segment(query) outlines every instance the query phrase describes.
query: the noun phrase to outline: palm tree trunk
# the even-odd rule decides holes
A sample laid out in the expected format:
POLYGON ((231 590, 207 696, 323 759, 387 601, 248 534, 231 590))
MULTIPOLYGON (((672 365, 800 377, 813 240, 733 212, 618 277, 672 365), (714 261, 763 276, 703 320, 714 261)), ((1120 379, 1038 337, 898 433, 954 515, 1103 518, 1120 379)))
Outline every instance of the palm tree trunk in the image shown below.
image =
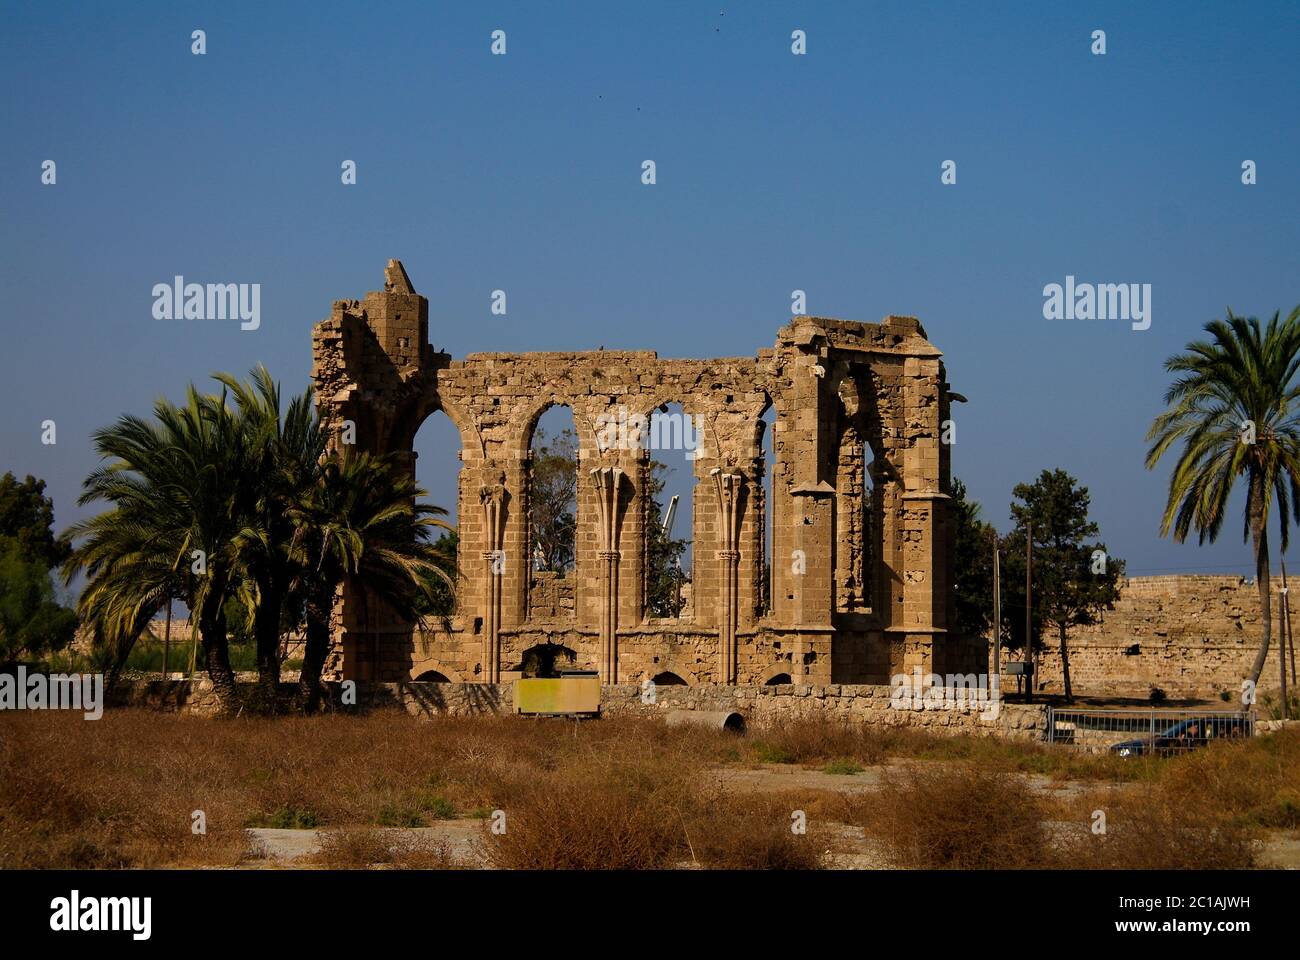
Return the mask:
POLYGON ((262 712, 275 713, 280 677, 280 632, 282 597, 278 585, 269 579, 260 590, 260 602, 255 613, 254 630, 255 634, 258 675, 258 706, 262 712))
MULTIPOLYGON (((237 706, 237 694, 234 673, 231 667, 229 656, 226 619, 218 604, 216 610, 206 609, 201 612, 199 620, 199 630, 203 646, 205 662, 218 704, 218 711, 223 714, 234 714, 237 706)), ((207 604, 209 608, 215 605, 207 604)))
POLYGON ((321 697, 321 676, 330 645, 330 629, 329 624, 331 605, 318 599, 312 599, 305 604, 305 645, 299 685, 304 712, 311 713, 318 709, 321 697))
POLYGON ((1066 635, 1066 626, 1058 623, 1059 637, 1059 649, 1062 666, 1064 694, 1066 704, 1073 704, 1073 699, 1070 675, 1069 659, 1066 635))
POLYGON ((1251 669, 1250 680, 1252 687, 1257 688, 1267 659, 1271 637, 1271 597, 1267 532, 1264 522, 1262 504, 1264 492, 1259 487, 1258 481, 1253 480, 1250 493, 1249 520, 1256 557, 1256 575, 1261 607, 1261 623, 1262 633, 1261 644, 1251 669))

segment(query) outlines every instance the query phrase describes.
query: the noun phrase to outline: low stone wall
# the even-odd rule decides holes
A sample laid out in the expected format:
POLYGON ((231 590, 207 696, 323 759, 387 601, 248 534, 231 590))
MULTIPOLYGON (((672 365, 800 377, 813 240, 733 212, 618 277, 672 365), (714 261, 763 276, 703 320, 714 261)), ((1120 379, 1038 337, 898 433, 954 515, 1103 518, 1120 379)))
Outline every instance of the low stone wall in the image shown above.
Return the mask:
POLYGON ((886 685, 826 685, 733 686, 657 687, 654 704, 643 704, 641 686, 623 685, 603 688, 602 707, 607 714, 660 715, 669 710, 736 711, 756 726, 774 725, 796 719, 820 719, 834 722, 914 727, 937 733, 966 734, 1036 740, 1044 739, 1046 728, 1046 706, 1018 704, 942 704, 937 706, 919 703, 912 709, 891 706, 891 688, 886 685))
MULTIPOLYGON (((663 716, 671 710, 740 712, 751 726, 775 725, 795 719, 812 719, 867 725, 907 726, 936 732, 1041 740, 1046 735, 1045 706, 1020 704, 948 705, 911 709, 891 707, 891 688, 883 685, 775 686, 657 686, 653 703, 644 703, 642 686, 633 684, 602 687, 602 713, 607 716, 663 716)), ((361 686, 356 695, 361 709, 403 709, 412 715, 424 718, 513 714, 514 684, 410 683, 361 686)), ((215 711, 216 703, 209 679, 158 681, 136 681, 117 685, 110 698, 110 706, 138 706, 207 716, 215 711)), ((340 684, 326 684, 330 704, 343 709, 340 684)), ((283 684, 281 693, 287 702, 293 694, 293 685, 283 684)))

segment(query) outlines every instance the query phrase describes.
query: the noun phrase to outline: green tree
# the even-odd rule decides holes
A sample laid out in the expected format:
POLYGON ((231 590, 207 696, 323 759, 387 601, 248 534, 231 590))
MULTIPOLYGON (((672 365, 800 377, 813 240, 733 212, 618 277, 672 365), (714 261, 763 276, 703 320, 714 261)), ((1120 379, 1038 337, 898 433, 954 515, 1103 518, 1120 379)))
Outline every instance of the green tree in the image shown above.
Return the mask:
POLYGON ((1295 380, 1300 363, 1300 309, 1299 305, 1283 320, 1278 310, 1263 329, 1258 318, 1237 316, 1228 309, 1226 319, 1216 319, 1204 325, 1210 339, 1190 342, 1183 352, 1167 358, 1164 369, 1177 377, 1165 393, 1166 410, 1155 418, 1148 432, 1147 468, 1153 469, 1168 450, 1181 443, 1181 450, 1169 481, 1167 501, 1160 525, 1161 533, 1182 543, 1194 528, 1201 544, 1215 541, 1221 531, 1228 499, 1239 477, 1247 486, 1242 539, 1253 544, 1261 617, 1261 639, 1249 679, 1257 685, 1266 661, 1271 638, 1270 555, 1267 532, 1269 517, 1276 501, 1281 550, 1287 550, 1291 522, 1300 522, 1300 421, 1296 420, 1300 386, 1295 380))
POLYGON ((986 637, 991 623, 993 580, 992 552, 996 533, 992 525, 982 520, 980 504, 967 499, 967 489, 961 479, 953 478, 951 491, 953 523, 955 527, 953 585, 955 602, 956 628, 960 635, 973 638, 986 637))
POLYGON ((1025 545, 1028 525, 1032 523, 1033 545, 1033 644, 1040 644, 1042 632, 1050 628, 1057 632, 1066 702, 1073 702, 1067 635, 1070 627, 1093 624, 1102 611, 1111 608, 1118 596, 1118 584, 1125 562, 1108 554, 1097 524, 1088 518, 1090 500, 1089 491, 1063 470, 1044 470, 1033 484, 1017 484, 1012 493, 1017 501, 1010 508, 1016 526, 1006 540, 1005 622, 1014 647, 1025 645, 1025 545))
POLYGON ((53 501, 44 495, 45 481, 29 476, 20 483, 12 472, 7 472, 0 480, 0 536, 13 538, 17 543, 25 560, 41 564, 47 571, 62 564, 71 553, 71 545, 66 537, 56 537, 53 532, 53 501))
POLYGON ((455 580, 457 568, 458 534, 455 530, 441 532, 437 540, 431 545, 432 559, 441 572, 426 576, 424 588, 417 597, 417 611, 420 615, 435 617, 445 621, 455 612, 455 595, 447 580, 455 580))
POLYGON ((89 578, 78 605, 100 648, 112 651, 116 672, 155 614, 177 595, 187 603, 222 710, 233 711, 237 696, 229 656, 229 633, 250 637, 256 643, 260 704, 273 707, 283 653, 283 637, 303 622, 308 633, 302 686, 312 707, 318 698, 320 673, 331 642, 329 623, 339 585, 350 576, 398 613, 416 621, 434 578, 454 590, 445 559, 428 544, 429 525, 447 527, 438 508, 414 502, 421 490, 391 463, 362 455, 324 455, 325 440, 308 391, 281 408, 279 387, 260 366, 246 383, 218 373, 222 393, 202 395, 191 385, 184 407, 158 400, 152 422, 128 416, 94 435, 96 448, 109 463, 86 479, 80 503, 106 502, 113 508, 72 528, 71 535, 81 541, 63 566, 68 582, 82 572, 89 578))
POLYGON ((532 444, 532 464, 529 497, 529 527, 534 555, 530 560, 534 568, 564 574, 572 568, 575 556, 577 474, 577 441, 573 431, 567 428, 550 440, 540 428, 535 433, 532 444))
POLYGON ((0 536, 0 663, 11 665, 22 659, 30 659, 65 648, 76 635, 77 618, 74 611, 63 606, 57 601, 49 567, 41 560, 30 559, 27 547, 16 537, 0 536))
POLYGON ((318 479, 288 511, 295 528, 291 550, 300 574, 295 589, 304 598, 305 648, 300 683, 304 709, 311 713, 319 704, 321 675, 331 641, 330 620, 337 592, 346 579, 386 604, 397 615, 412 621, 420 620, 420 608, 432 602, 426 591, 431 578, 438 578, 453 591, 455 580, 440 567, 440 559, 428 541, 433 528, 454 529, 441 518, 446 511, 416 499, 422 494, 412 478, 387 459, 358 453, 331 453, 324 459, 318 479))
POLYGON ((53 534, 53 502, 44 495, 45 483, 30 476, 20 483, 12 473, 6 473, 0 480, 0 662, 13 663, 22 658, 32 658, 64 648, 75 636, 77 622, 76 613, 60 604, 56 596, 50 570, 66 560, 71 551, 70 542, 53 534))
POLYGON ((233 398, 254 470, 260 481, 235 542, 239 569, 236 591, 248 622, 230 625, 250 634, 256 646, 256 661, 259 676, 257 706, 268 713, 275 709, 284 645, 281 639, 294 627, 300 605, 294 604, 289 591, 299 573, 288 550, 293 531, 289 510, 318 479, 327 439, 316 416, 310 388, 282 408, 280 388, 264 366, 257 366, 246 383, 226 374, 215 375, 233 398))
POLYGON ((228 713, 236 706, 235 682, 229 659, 225 605, 236 589, 240 566, 238 537, 253 509, 261 479, 247 433, 222 395, 201 395, 191 384, 183 407, 160 398, 155 404, 153 421, 127 415, 93 435, 94 447, 108 463, 85 479, 79 504, 107 503, 112 509, 72 526, 70 535, 81 541, 63 567, 68 582, 82 572, 88 577, 77 607, 83 622, 93 628, 96 644, 113 650, 117 668, 158 611, 178 592, 186 601, 220 708, 228 713))

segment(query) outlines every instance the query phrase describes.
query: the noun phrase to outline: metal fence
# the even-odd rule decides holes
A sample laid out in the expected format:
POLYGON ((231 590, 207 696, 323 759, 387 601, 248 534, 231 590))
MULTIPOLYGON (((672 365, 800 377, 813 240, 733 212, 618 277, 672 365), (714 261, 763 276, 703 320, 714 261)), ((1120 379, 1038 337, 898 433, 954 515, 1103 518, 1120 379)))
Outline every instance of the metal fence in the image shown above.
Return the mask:
POLYGON ((1255 718, 1253 711, 1201 709, 1146 709, 1142 710, 1049 708, 1047 718, 1047 742, 1065 744, 1093 751, 1109 751, 1124 756, 1175 754, 1198 748, 1218 739, 1236 739, 1254 735, 1255 718))

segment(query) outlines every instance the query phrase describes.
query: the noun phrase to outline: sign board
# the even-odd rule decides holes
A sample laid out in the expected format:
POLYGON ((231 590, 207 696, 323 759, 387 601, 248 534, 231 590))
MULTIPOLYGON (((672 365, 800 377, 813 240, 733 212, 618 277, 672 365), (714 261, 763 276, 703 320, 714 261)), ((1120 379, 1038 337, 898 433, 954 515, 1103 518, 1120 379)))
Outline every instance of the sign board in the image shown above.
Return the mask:
POLYGON ((596 673, 563 675, 556 678, 527 678, 516 681, 514 685, 515 711, 521 714, 554 715, 598 714, 600 710, 600 680, 596 673))

